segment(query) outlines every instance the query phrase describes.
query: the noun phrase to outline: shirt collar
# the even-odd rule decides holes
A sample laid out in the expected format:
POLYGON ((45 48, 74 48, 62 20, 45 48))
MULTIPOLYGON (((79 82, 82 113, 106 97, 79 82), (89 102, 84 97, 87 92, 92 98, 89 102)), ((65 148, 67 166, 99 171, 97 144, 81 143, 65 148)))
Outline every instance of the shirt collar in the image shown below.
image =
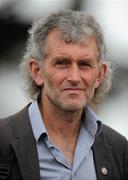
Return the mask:
POLYGON ((102 123, 99 118, 93 110, 88 106, 85 108, 85 116, 86 114, 84 123, 86 127, 86 128, 89 132, 90 134, 95 135, 99 135, 101 133, 102 127, 102 123))
POLYGON ((42 134, 47 134, 47 132, 42 118, 39 108, 37 100, 34 100, 29 107, 28 111, 31 125, 32 127, 33 133, 36 140, 37 141, 38 141, 42 134))
MULTIPOLYGON (((33 133, 36 140, 37 141, 38 141, 42 134, 48 135, 40 112, 37 100, 34 100, 29 107, 28 111, 31 125, 32 127, 33 133)), ((91 135, 99 135, 102 129, 102 124, 98 117, 95 113, 90 107, 86 107, 84 111, 84 114, 86 114, 86 117, 84 117, 83 123, 85 127, 91 135)))

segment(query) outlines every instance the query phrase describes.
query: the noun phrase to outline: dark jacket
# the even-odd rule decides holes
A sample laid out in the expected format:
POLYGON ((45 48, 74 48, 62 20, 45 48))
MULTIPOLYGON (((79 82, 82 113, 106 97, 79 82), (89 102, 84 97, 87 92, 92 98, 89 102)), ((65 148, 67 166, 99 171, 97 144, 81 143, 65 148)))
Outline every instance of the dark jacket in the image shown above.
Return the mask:
MULTIPOLYGON (((25 107, 25 108, 18 113, 5 119, 9 124, 12 130, 13 134, 13 138, 11 142, 12 151, 14 152, 13 155, 13 162, 11 166, 9 180, 38 180, 40 179, 39 168, 39 164, 38 160, 36 144, 31 127, 28 114, 28 106, 25 107)), ((98 135, 96 135, 95 143, 94 144, 92 148, 93 152, 96 171, 97 177, 98 180, 128 180, 128 142, 125 137, 124 137, 109 127, 105 125, 103 125, 103 127, 102 132, 98 135)))

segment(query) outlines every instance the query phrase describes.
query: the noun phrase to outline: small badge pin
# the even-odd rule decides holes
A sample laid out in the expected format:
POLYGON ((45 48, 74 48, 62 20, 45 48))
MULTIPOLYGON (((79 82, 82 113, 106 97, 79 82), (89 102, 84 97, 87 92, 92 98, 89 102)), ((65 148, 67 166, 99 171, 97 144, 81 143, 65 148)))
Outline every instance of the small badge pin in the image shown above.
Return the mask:
POLYGON ((101 170, 102 174, 107 175, 108 171, 106 167, 102 167, 101 170))

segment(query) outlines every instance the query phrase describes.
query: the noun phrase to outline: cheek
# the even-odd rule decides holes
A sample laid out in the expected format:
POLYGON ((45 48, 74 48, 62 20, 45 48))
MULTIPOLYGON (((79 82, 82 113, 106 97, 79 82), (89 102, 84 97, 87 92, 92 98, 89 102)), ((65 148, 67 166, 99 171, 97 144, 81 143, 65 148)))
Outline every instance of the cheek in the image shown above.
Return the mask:
POLYGON ((44 88, 47 92, 48 88, 50 90, 51 88, 52 90, 54 85, 52 79, 53 78, 46 77, 44 79, 44 88))
POLYGON ((67 71, 63 70, 62 71, 58 70, 53 71, 52 69, 51 71, 47 71, 45 74, 46 79, 50 82, 48 83, 55 85, 55 86, 60 85, 61 85, 61 84, 66 77, 67 73, 67 71))
POLYGON ((56 87, 59 87, 60 81, 60 75, 59 75, 55 73, 49 72, 51 73, 46 73, 44 77, 44 88, 48 89, 48 88, 52 90, 52 91, 58 88, 56 87))
POLYGON ((86 86, 90 87, 91 88, 95 87, 95 85, 97 81, 97 73, 91 73, 93 72, 90 73, 89 71, 88 74, 87 72, 85 76, 84 74, 84 78, 83 78, 86 86))

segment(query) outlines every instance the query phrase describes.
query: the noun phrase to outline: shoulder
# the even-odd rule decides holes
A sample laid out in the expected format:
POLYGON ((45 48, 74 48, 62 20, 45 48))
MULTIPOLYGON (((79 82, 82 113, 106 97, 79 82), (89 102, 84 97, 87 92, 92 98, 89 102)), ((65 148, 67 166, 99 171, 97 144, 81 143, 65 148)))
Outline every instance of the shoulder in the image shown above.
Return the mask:
POLYGON ((22 109, 18 112, 9 116, 8 116, 4 118, 0 118, 0 122, 3 121, 5 121, 9 123, 14 123, 14 122, 19 120, 20 119, 26 118, 28 115, 28 109, 31 103, 28 104, 22 109))
POLYGON ((103 123, 102 133, 106 141, 112 145, 115 145, 115 143, 118 147, 120 144, 127 143, 128 143, 127 139, 125 138, 127 137, 125 137, 118 132, 112 128, 104 124, 103 123))
POLYGON ((123 160, 127 162, 127 168, 128 166, 128 142, 127 138, 122 135, 115 130, 105 125, 103 125, 103 127, 101 135, 102 139, 104 139, 105 144, 108 146, 113 155, 113 158, 114 156, 117 160, 117 156, 119 160, 124 159, 126 160, 123 160))
POLYGON ((23 109, 16 113, 12 115, 5 118, 0 119, 0 130, 3 126, 7 126, 8 125, 12 132, 13 133, 13 137, 23 131, 20 131, 28 128, 26 127, 29 127, 30 124, 29 121, 28 109, 30 104, 29 104, 27 105, 23 108, 23 109))
POLYGON ((18 117, 18 119, 23 116, 24 116, 28 113, 28 109, 31 103, 28 104, 23 108, 14 114, 11 115, 4 118, 0 118, 0 120, 4 121, 8 121, 17 119, 18 117))

